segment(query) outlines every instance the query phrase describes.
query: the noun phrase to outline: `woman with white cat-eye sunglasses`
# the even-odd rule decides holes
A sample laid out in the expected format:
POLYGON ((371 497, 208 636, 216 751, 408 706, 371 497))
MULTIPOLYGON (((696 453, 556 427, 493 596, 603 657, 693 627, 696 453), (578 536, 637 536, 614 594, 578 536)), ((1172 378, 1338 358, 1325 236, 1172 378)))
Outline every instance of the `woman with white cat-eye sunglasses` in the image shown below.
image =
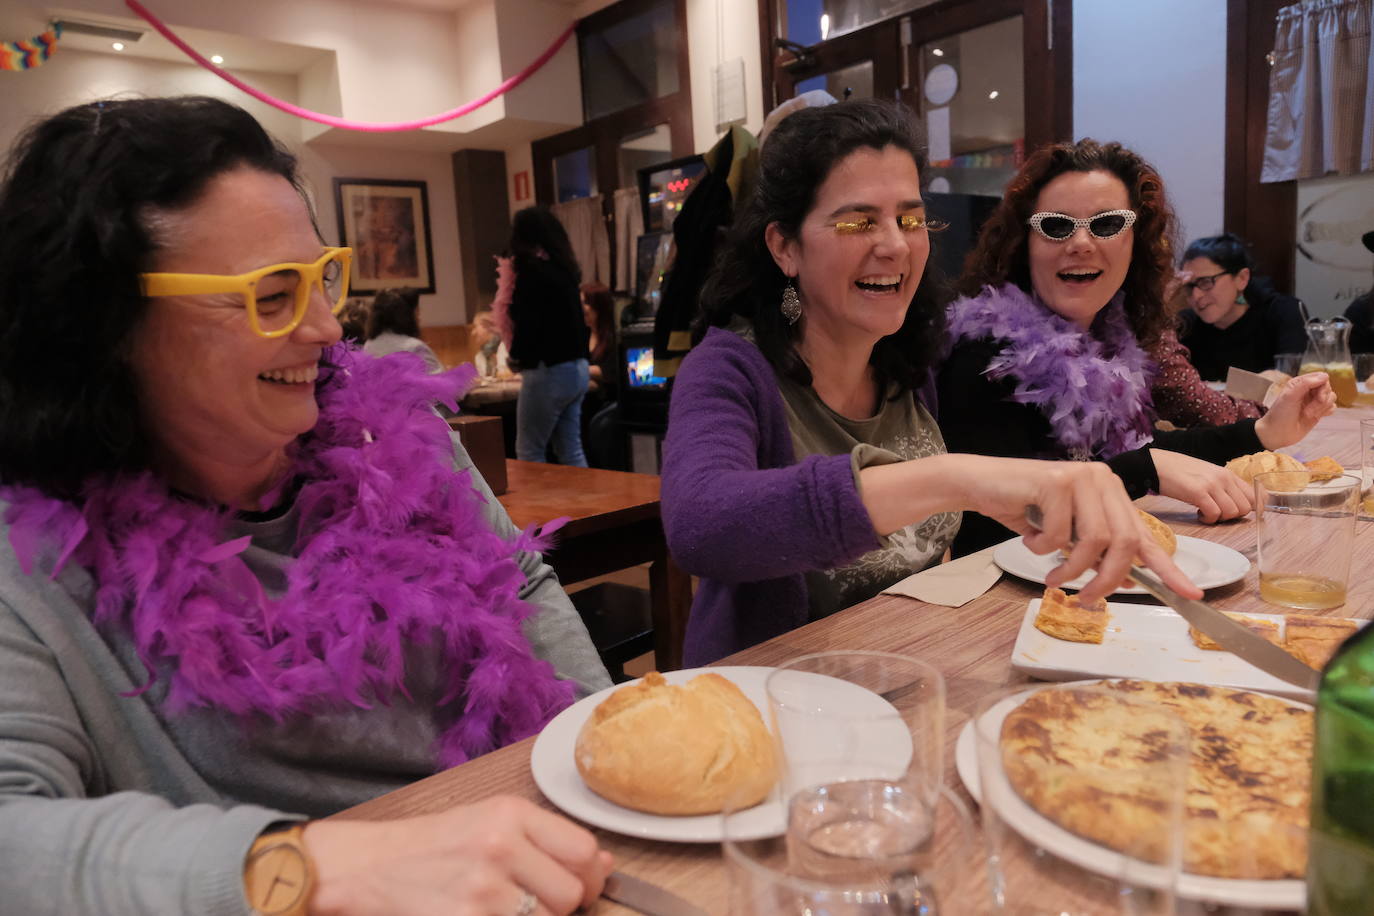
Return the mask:
MULTIPOLYGON (((1106 460, 1134 498, 1153 490, 1196 505, 1204 521, 1236 518, 1250 512, 1252 498, 1240 479, 1217 465, 1235 456, 1297 443, 1335 405, 1328 381, 1322 372, 1301 377, 1288 387, 1264 418, 1215 427, 1156 432, 1156 382, 1162 373, 1156 355, 1173 340, 1172 315, 1164 300, 1173 272, 1173 218, 1159 174, 1138 155, 1119 145, 1083 141, 1044 148, 1031 155, 986 223, 959 285, 964 296, 949 307, 951 352, 941 368, 938 383, 941 427, 949 450, 1008 457, 1106 460)), ((1010 537, 1012 533, 993 520, 969 514, 952 548, 957 556, 1010 537)))

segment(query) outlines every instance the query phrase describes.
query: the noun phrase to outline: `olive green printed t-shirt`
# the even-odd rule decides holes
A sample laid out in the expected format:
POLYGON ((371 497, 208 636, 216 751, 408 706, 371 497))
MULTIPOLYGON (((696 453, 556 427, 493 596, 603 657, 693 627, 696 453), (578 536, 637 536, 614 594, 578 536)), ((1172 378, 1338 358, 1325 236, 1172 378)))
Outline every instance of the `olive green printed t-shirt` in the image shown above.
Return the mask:
MULTIPOLYGON (((911 392, 883 401, 876 415, 866 419, 849 419, 830 409, 811 388, 783 378, 778 379, 797 461, 811 455, 833 455, 849 453, 856 482, 861 468, 945 453, 945 445, 936 422, 911 392)), ((961 513, 938 514, 879 539, 883 546, 847 566, 806 573, 809 596, 809 619, 816 620, 872 597, 895 582, 939 562, 958 530, 961 513)))

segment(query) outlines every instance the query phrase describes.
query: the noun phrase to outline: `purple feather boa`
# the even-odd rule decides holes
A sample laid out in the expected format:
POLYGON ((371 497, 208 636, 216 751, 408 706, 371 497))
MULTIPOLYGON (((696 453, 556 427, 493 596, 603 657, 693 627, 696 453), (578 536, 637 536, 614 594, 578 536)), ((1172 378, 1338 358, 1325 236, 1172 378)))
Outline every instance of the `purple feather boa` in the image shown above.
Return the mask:
POLYGON ((525 580, 514 554, 547 546, 529 531, 510 541, 490 529, 468 471, 454 471, 451 432, 430 406, 435 400, 453 406, 474 375, 470 366, 430 376, 417 355, 402 352, 375 360, 341 345, 325 352, 319 394, 318 425, 290 447, 300 532, 285 594, 271 599, 239 556, 250 539, 223 540, 228 511, 175 496, 156 475, 146 472, 87 484, 80 505, 52 499, 30 488, 3 487, 12 545, 27 574, 40 550, 54 554, 53 578, 69 560, 89 569, 96 583, 93 621, 128 633, 150 674, 145 689, 162 673, 167 677, 169 710, 208 705, 239 715, 264 714, 279 719, 347 705, 366 709, 405 694, 407 647, 437 644, 444 695, 437 713, 444 728, 436 752, 442 765, 453 765, 534 733, 572 700, 574 684, 556 679, 551 664, 534 657, 520 624, 536 610, 517 596, 525 580))
POLYGON ((1151 388, 1155 364, 1139 345, 1127 321, 1121 292, 1096 316, 1090 334, 1050 310, 1039 300, 1010 283, 998 287, 986 286, 978 296, 961 298, 948 307, 948 328, 953 341, 997 340, 1006 342, 985 372, 993 380, 1011 378, 1015 383, 1013 401, 1036 406, 1047 416, 1057 442, 1076 460, 1106 459, 1147 445, 1154 438, 1151 388))

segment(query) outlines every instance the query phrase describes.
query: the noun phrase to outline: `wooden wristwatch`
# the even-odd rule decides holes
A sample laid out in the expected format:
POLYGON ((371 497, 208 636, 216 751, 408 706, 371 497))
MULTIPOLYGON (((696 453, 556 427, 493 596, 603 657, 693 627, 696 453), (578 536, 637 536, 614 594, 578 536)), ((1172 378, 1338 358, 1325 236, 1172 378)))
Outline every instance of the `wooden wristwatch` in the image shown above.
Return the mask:
POLYGON ((247 901, 254 912, 260 916, 306 916, 313 883, 313 867, 303 842, 304 824, 297 824, 287 828, 264 833, 253 844, 245 860, 244 882, 247 901))

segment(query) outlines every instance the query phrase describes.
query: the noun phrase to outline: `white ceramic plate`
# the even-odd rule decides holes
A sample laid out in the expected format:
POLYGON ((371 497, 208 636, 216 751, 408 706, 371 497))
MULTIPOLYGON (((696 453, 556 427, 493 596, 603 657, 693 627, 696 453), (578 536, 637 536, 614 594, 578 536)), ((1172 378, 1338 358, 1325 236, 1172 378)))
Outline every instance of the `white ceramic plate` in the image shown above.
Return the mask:
MULTIPOLYGON (((1014 668, 1039 679, 1055 681, 1076 680, 1093 677, 1129 677, 1155 681, 1183 681, 1256 690, 1307 702, 1313 700, 1311 691, 1276 678, 1227 651, 1198 649, 1189 635, 1187 622, 1169 608, 1143 604, 1109 603, 1110 620, 1102 644, 1075 643, 1050 637, 1033 626, 1042 599, 1031 600, 1016 639, 1011 661, 1014 668)), ((1276 621, 1280 626, 1280 637, 1287 618, 1283 615, 1244 612, 1246 617, 1276 621)), ((1352 620, 1361 627, 1368 621, 1352 620)))
MULTIPOLYGON (((1305 910, 1305 882, 1296 879, 1274 880, 1230 879, 1193 875, 1185 872, 1178 877, 1177 893, 1180 897, 1209 903, 1266 910, 1305 910)), ((997 812, 1004 822, 1023 836, 1030 838, 1050 852, 1087 870, 1107 876, 1119 875, 1122 870, 1122 855, 1061 828, 1018 799, 997 812)), ((982 798, 974 723, 970 720, 960 732, 956 745, 956 770, 971 796, 981 804, 982 798)), ((1000 723, 1035 687, 1025 693, 1003 700, 984 715, 993 717, 991 726, 1000 728, 1000 723)))
MULTIPOLYGON (((536 739, 531 755, 531 774, 543 794, 564 812, 587 823, 630 836, 680 842, 720 842, 723 831, 722 815, 680 816, 653 815, 619 806, 591 791, 577 772, 574 756, 575 742, 585 721, 609 694, 627 684, 620 684, 584 698, 555 717, 536 739)), ((868 712, 879 720, 876 728, 847 736, 849 750, 856 758, 846 766, 859 766, 840 778, 866 778, 907 769, 913 752, 911 733, 888 701, 853 683, 824 675, 798 673, 804 680, 791 679, 787 682, 844 709, 868 712), (896 727, 888 717, 896 717, 896 727)), ((730 679, 758 707, 765 722, 771 722, 766 685, 767 678, 775 669, 768 667, 723 666, 670 672, 663 675, 670 684, 682 684, 703 673, 711 672, 730 679)), ((740 840, 776 836, 784 831, 785 819, 780 786, 775 786, 768 798, 740 815, 735 823, 740 840)), ((795 734, 805 744, 808 738, 829 749, 837 740, 833 733, 795 734)))
MULTIPOLYGON (((723 827, 721 815, 681 816, 654 815, 618 806, 591 791, 580 777, 573 758, 577 735, 595 708, 613 691, 627 685, 619 684, 582 699, 555 717, 536 738, 530 761, 532 775, 539 789, 551 802, 567 814, 586 823, 626 835, 659 840, 700 843, 721 841, 723 827)), ((766 723, 769 717, 765 680, 774 669, 767 667, 723 666, 665 673, 667 682, 678 685, 708 671, 730 679, 759 709, 766 723)), ((741 839, 761 838, 782 833, 785 821, 778 786, 766 799, 743 817, 741 839)))
MULTIPOLYGON (((1214 588, 1242 580, 1249 571, 1250 561, 1236 550, 1207 540, 1185 536, 1178 536, 1174 561, 1195 584, 1204 589, 1214 588)), ((1034 582, 1043 583, 1050 572, 1060 564, 1061 559, 1056 551, 1042 556, 1031 552, 1019 536, 1000 544, 994 549, 993 560, 1000 568, 1011 574, 1034 582)), ((1088 583, 1095 573, 1089 572, 1074 579, 1061 587, 1068 590, 1078 590, 1088 583)), ((1128 588, 1118 589, 1114 594, 1148 595, 1142 587, 1133 585, 1128 588)))

